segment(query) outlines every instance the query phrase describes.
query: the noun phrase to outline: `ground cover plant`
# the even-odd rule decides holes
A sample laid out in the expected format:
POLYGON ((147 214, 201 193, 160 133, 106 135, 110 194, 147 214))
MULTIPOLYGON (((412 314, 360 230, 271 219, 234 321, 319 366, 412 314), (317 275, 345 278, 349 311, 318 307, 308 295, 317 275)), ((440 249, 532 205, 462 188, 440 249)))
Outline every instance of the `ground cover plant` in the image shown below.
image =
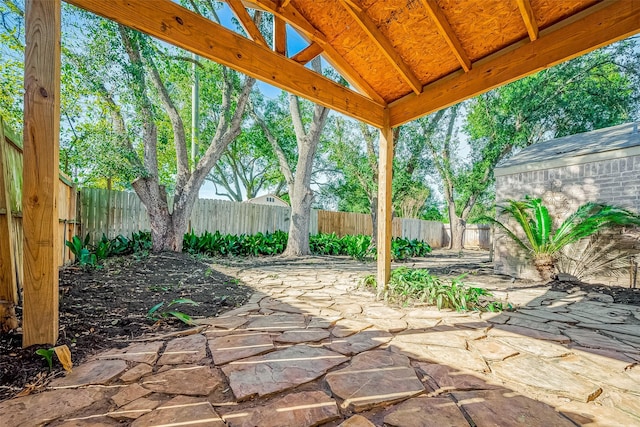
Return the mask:
POLYGON ((541 199, 525 196, 524 201, 508 200, 506 205, 500 208, 500 214, 515 222, 525 238, 520 238, 518 231, 495 219, 488 217, 482 218, 502 228, 510 238, 527 253, 543 280, 548 281, 553 275, 556 269, 556 264, 560 253, 566 247, 606 229, 622 226, 640 226, 640 216, 620 207, 605 204, 590 202, 582 205, 573 213, 566 218, 556 229, 552 229, 553 223, 547 207, 543 204, 541 199))
MULTIPOLYGON (((405 267, 401 267, 392 271, 388 286, 384 298, 389 301, 402 304, 423 303, 435 305, 439 309, 453 309, 459 311, 500 311, 511 308, 510 304, 495 300, 490 292, 482 288, 467 286, 462 282, 466 274, 459 275, 447 282, 425 269, 413 269, 405 267)), ((376 279, 374 275, 369 275, 363 281, 364 286, 376 291, 376 279)))
MULTIPOLYGON (((188 253, 205 255, 210 257, 231 256, 269 256, 283 254, 288 238, 287 232, 277 231, 270 233, 259 233, 252 235, 242 235, 222 234, 217 231, 215 233, 205 232, 200 235, 191 232, 184 235, 183 250, 188 253)), ((104 236, 94 245, 89 245, 89 236, 82 240, 78 237, 67 243, 81 266, 96 266, 109 256, 148 252, 151 248, 151 235, 147 232, 133 233, 131 239, 121 235, 109 240, 104 236)), ((310 236, 310 246, 312 254, 320 256, 349 256, 357 260, 374 259, 376 254, 369 235, 363 235, 338 237, 334 232, 330 234, 319 234, 310 236)), ((431 247, 425 242, 413 239, 393 238, 391 248, 392 260, 405 260, 410 258, 427 256, 431 251, 431 247)))

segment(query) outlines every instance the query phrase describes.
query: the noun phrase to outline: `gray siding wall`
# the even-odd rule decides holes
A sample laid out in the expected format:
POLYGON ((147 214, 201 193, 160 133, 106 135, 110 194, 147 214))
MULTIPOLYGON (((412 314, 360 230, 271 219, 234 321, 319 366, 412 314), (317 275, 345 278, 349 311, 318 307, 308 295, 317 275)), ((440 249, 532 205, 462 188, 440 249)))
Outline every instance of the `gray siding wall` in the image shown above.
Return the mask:
MULTIPOLYGON (((520 199, 527 195, 542 198, 556 222, 561 222, 579 206, 589 201, 594 201, 620 205, 640 213, 640 156, 630 156, 628 157, 611 159, 541 170, 519 172, 496 177, 496 203, 501 204, 508 199, 520 199)), ((495 241, 495 272, 521 278, 539 279, 537 273, 520 249, 505 235, 496 228, 495 241)), ((629 277, 616 278, 595 278, 591 281, 629 286, 629 277)))

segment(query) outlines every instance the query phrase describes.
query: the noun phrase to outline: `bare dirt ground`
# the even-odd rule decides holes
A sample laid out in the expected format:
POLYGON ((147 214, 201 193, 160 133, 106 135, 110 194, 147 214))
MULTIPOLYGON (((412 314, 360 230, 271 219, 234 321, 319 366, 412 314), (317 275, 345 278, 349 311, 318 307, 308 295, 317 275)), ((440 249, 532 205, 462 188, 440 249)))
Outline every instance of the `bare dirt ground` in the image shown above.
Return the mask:
MULTIPOLYGON (((66 344, 71 350, 74 363, 78 364, 95 354, 109 348, 124 347, 145 334, 169 332, 186 328, 184 324, 174 319, 155 321, 147 317, 148 309, 161 302, 167 304, 179 298, 189 298, 199 305, 177 305, 172 307, 193 317, 212 317, 243 304, 254 291, 235 279, 215 271, 205 261, 186 254, 163 253, 140 257, 132 256, 109 259, 100 269, 83 269, 73 266, 62 268, 60 274, 60 337, 57 345, 66 344)), ((552 282, 546 285, 530 281, 517 280, 493 274, 493 267, 486 252, 474 251, 466 252, 462 258, 458 252, 437 251, 427 258, 412 260, 394 266, 403 265, 416 268, 427 268, 435 275, 450 277, 466 274, 465 283, 477 283, 486 288, 507 290, 519 287, 549 286, 554 290, 566 291, 578 288, 587 292, 601 292, 612 296, 617 303, 640 305, 640 289, 612 287, 570 282, 552 282)), ((0 402, 19 393, 40 388, 52 378, 63 375, 58 363, 50 373, 46 361, 34 352, 44 346, 34 346, 22 350, 22 333, 18 330, 7 334, 0 334, 0 402)), ((355 261, 340 257, 289 259, 278 257, 216 259, 218 263, 246 267, 266 264, 287 271, 287 265, 309 264, 315 269, 321 269, 323 265, 339 264, 343 268, 350 268, 364 275, 375 272, 375 264, 355 261)), ((22 310, 18 307, 19 318, 22 310)))

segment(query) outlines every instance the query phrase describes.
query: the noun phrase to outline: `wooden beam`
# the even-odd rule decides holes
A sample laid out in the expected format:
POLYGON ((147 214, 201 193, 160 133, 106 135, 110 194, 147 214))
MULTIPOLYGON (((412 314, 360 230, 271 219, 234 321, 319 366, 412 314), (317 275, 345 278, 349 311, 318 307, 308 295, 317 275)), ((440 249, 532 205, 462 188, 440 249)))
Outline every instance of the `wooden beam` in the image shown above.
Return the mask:
POLYGON ((540 32, 539 38, 534 42, 524 41, 509 47, 500 52, 475 63, 473 69, 467 73, 457 72, 425 87, 423 93, 419 95, 410 94, 391 104, 391 125, 394 127, 452 105, 531 74, 640 32, 640 1, 604 1, 586 10, 565 22, 561 22, 540 32))
MULTIPOLYGON (((13 224, 11 200, 9 188, 11 178, 9 175, 9 162, 7 152, 7 144, 4 133, 4 124, 0 116, 0 234, 3 238, 0 238, 0 301, 5 301, 13 305, 18 303, 17 281, 15 263, 14 238, 15 240, 13 224)), ((0 317, 0 329, 3 328, 3 319, 0 317)))
POLYGON ((378 297, 383 297, 389 281, 391 269, 392 214, 392 170, 394 151, 394 144, 393 131, 390 125, 389 118, 389 110, 385 108, 384 121, 380 131, 379 150, 378 193, 378 213, 377 217, 378 223, 377 248, 377 291, 378 297))
POLYGON ((381 126, 383 113, 383 107, 369 99, 346 88, 265 47, 251 41, 199 15, 184 8, 170 0, 139 1, 117 0, 65 0, 69 3, 145 33, 256 78, 322 105, 375 126, 381 126))
POLYGON ((311 44, 301 51, 295 55, 291 57, 291 59, 303 65, 307 64, 309 62, 323 52, 323 48, 316 42, 312 42, 311 44))
POLYGON ((286 25, 285 21, 280 18, 276 16, 274 19, 274 41, 274 51, 282 55, 287 56, 287 44, 286 25))
POLYGON ((386 102, 369 84, 335 49, 327 40, 324 34, 315 28, 306 18, 290 5, 286 7, 280 7, 275 1, 269 0, 251 0, 250 4, 254 4, 258 7, 282 19, 299 32, 301 36, 309 41, 318 43, 323 49, 323 55, 333 68, 341 74, 351 85, 377 103, 382 106, 386 106, 386 102))
POLYGON ((422 3, 431 19, 435 24, 438 31, 445 40, 463 68, 466 73, 471 69, 472 65, 470 60, 463 48, 458 38, 454 32, 444 14, 435 0, 422 0, 422 3))
POLYGON ((422 84, 420 81, 403 59, 389 40, 379 29, 376 25, 366 13, 353 7, 349 1, 342 0, 342 4, 356 22, 374 43, 413 91, 417 94, 422 93, 422 84))
POLYGON ((59 232, 57 199, 58 195, 60 102, 60 80, 61 0, 27 0, 25 4, 25 39, 26 43, 25 60, 24 139, 23 166, 24 299, 23 324, 23 347, 35 344, 55 344, 58 337, 58 264, 62 242, 59 232))
POLYGON ((529 36, 530 40, 533 41, 537 40, 539 33, 538 26, 529 0, 516 0, 529 36))
POLYGON ((253 41, 258 43, 264 46, 269 46, 260 31, 251 17, 244 6, 241 0, 226 0, 229 6, 237 17, 245 32, 253 41))

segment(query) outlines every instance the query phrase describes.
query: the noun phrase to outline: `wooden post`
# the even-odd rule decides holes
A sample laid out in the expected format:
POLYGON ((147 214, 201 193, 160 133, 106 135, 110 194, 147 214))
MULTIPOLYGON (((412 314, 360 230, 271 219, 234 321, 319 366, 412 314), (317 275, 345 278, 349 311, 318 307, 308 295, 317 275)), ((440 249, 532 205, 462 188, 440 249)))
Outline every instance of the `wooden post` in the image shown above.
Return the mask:
POLYGON ((390 125, 388 107, 384 112, 384 123, 380 131, 379 156, 378 199, 378 204, 377 269, 377 289, 378 297, 383 296, 389 281, 391 268, 390 264, 391 260, 392 218, 392 171, 394 148, 393 131, 390 125))
POLYGON ((24 290, 23 335, 23 347, 38 344, 55 344, 58 336, 58 259, 61 247, 57 206, 59 175, 60 78, 61 0, 26 0, 25 39, 26 43, 25 56, 24 144, 23 171, 24 290))
POLYGON ((14 329, 17 325, 17 319, 15 316, 14 306, 18 301, 14 246, 14 240, 12 218, 12 209, 9 188, 10 177, 9 176, 9 166, 6 153, 6 142, 4 134, 4 125, 0 117, 0 234, 2 237, 0 239, 0 329, 5 330, 14 329))

